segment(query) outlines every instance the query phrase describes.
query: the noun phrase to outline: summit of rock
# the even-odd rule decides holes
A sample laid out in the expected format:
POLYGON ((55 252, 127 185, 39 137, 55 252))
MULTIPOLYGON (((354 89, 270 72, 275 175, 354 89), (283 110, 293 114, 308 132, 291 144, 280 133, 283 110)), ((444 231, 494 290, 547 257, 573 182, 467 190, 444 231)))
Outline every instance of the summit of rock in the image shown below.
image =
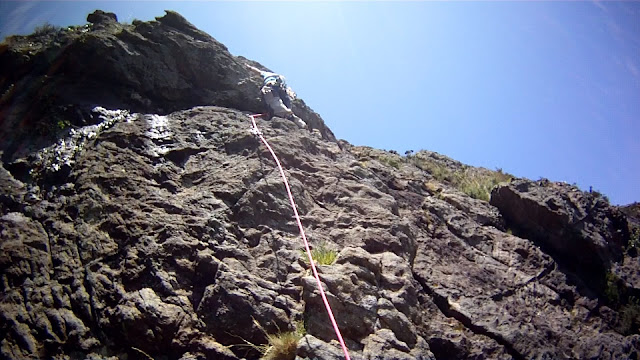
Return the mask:
MULTIPOLYGON (((254 61, 230 54, 226 47, 171 10, 154 21, 121 24, 113 14, 97 10, 86 18, 90 24, 65 28, 45 27, 31 35, 9 37, 0 47, 0 152, 0 271, 2 296, 0 300, 0 359, 258 359, 261 355, 255 345, 267 344, 267 335, 304 327, 305 333, 288 359, 339 359, 343 356, 303 253, 298 229, 279 173, 269 152, 251 132, 248 114, 264 112, 259 93, 262 79, 243 64, 266 68, 254 61)), ((310 126, 303 130, 287 119, 258 120, 258 125, 283 164, 312 247, 337 254, 335 262, 317 269, 352 359, 631 359, 640 357, 640 279, 638 206, 614 207, 600 194, 555 181, 518 179, 503 172, 469 166, 426 149, 407 156, 337 140, 322 118, 299 99, 292 110, 310 126)))

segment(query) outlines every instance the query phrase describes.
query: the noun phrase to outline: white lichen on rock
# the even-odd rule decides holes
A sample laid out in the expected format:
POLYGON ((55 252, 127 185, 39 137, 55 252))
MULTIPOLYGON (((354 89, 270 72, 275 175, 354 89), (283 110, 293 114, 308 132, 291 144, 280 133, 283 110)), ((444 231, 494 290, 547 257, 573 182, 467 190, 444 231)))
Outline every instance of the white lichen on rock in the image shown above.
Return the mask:
POLYGON ((137 114, 130 114, 128 110, 109 110, 98 106, 92 109, 92 112, 97 113, 101 122, 97 124, 86 126, 76 129, 70 129, 66 137, 59 139, 57 143, 41 150, 35 154, 34 166, 30 171, 32 176, 45 173, 56 173, 66 167, 72 167, 75 162, 76 156, 84 147, 88 141, 94 139, 103 131, 111 127, 118 122, 124 121, 129 122, 136 118, 137 114))
POLYGON ((172 133, 169 126, 169 117, 155 114, 150 115, 145 115, 144 118, 148 126, 148 130, 146 131, 145 135, 151 139, 153 143, 151 147, 150 151, 153 156, 160 156, 166 154, 169 150, 164 143, 172 138, 172 133))

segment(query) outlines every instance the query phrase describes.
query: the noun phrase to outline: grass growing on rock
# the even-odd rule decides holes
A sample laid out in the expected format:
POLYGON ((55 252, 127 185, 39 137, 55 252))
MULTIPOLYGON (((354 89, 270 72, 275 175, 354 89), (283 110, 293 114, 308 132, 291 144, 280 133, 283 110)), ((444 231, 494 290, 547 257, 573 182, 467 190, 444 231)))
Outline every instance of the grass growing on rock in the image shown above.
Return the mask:
POLYGON ((379 157, 378 160, 382 163, 392 167, 399 170, 402 163, 402 157, 401 159, 398 155, 392 154, 394 155, 388 155, 379 157))
POLYGON ((482 200, 489 201, 491 192, 494 187, 501 183, 508 182, 513 178, 510 175, 502 173, 502 170, 493 171, 487 170, 483 172, 475 171, 465 171, 459 183, 453 184, 461 191, 473 198, 482 200))
POLYGON ((440 182, 447 182, 451 183, 456 181, 456 172, 453 171, 446 166, 435 161, 430 161, 416 156, 412 158, 415 166, 427 172, 435 179, 440 182))
POLYGON ((620 310, 620 315, 619 326, 618 328, 619 332, 625 335, 628 335, 636 333, 640 330, 640 303, 637 298, 633 297, 629 298, 628 304, 624 305, 620 310))
POLYGON ((637 333, 640 328, 640 303, 637 298, 633 297, 629 297, 628 303, 621 308, 619 314, 619 324, 618 331, 623 334, 626 335, 637 333))
MULTIPOLYGON (((315 247, 311 251, 312 258, 316 265, 332 265, 335 261, 337 257, 337 251, 329 249, 325 243, 322 243, 315 247)), ((305 264, 309 264, 308 256, 305 249, 301 249, 302 260, 305 264)))
POLYGON ((620 278, 612 272, 607 272, 605 275, 605 283, 604 294, 606 298, 610 303, 614 305, 618 305, 621 299, 623 290, 624 290, 624 286, 620 278))
POLYGON ((469 196, 473 198, 482 200, 489 201, 492 189, 498 184, 511 181, 513 176, 503 172, 500 168, 495 171, 481 168, 476 168, 456 163, 448 165, 444 164, 438 160, 427 156, 423 156, 419 153, 411 157, 415 166, 427 172, 437 181, 450 184, 469 196))
POLYGON ((618 312, 617 323, 615 327, 616 331, 624 335, 636 334, 640 332, 640 302, 636 296, 629 295, 629 291, 622 280, 612 272, 608 271, 605 275, 604 296, 609 303, 609 306, 618 312))
POLYGON ((43 24, 39 25, 34 28, 33 36, 37 37, 51 34, 55 34, 61 30, 61 27, 46 22, 43 24))
POLYGON ((299 340, 305 335, 305 330, 302 322, 297 322, 295 325, 295 330, 291 331, 280 332, 273 334, 268 334, 260 324, 254 319, 254 323, 265 335, 267 339, 267 343, 262 345, 255 345, 251 344, 251 346, 261 353, 261 360, 293 360, 296 356, 296 352, 299 340))
POLYGON ((405 158, 392 151, 385 151, 364 147, 354 147, 352 150, 360 162, 364 162, 375 159, 382 164, 400 170, 403 164, 411 164, 428 173, 438 182, 448 184, 456 188, 472 198, 489 201, 492 189, 498 184, 511 181, 513 176, 498 169, 494 171, 488 169, 469 166, 436 153, 423 150, 416 153, 407 150, 405 158))

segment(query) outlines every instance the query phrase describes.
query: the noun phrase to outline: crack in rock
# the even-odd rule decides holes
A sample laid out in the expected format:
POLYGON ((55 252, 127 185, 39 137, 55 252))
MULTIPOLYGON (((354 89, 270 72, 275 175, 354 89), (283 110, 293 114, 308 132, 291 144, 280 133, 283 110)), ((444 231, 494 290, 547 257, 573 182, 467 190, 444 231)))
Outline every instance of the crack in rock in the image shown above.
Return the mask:
POLYGON ((525 356, 516 350, 511 343, 499 334, 495 333, 484 327, 474 324, 471 319, 459 311, 455 309, 450 305, 447 297, 439 294, 433 289, 417 274, 413 271, 413 276, 432 299, 442 314, 449 318, 453 318, 457 320, 473 333, 486 336, 492 339, 505 348, 507 352, 517 360, 525 360, 525 356))
POLYGON ((501 293, 492 295, 491 298, 492 300, 497 301, 503 300, 505 297, 509 297, 515 294, 518 289, 524 288, 531 283, 540 281, 558 267, 555 262, 551 262, 550 264, 537 275, 533 277, 524 283, 512 289, 507 290, 501 293))

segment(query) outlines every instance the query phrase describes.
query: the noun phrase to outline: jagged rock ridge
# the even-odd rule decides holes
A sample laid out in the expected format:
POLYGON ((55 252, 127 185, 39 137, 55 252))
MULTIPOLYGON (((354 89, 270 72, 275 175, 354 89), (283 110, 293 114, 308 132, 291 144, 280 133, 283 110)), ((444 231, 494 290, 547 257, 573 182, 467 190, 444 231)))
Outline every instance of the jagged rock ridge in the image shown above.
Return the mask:
MULTIPOLYGON (((13 39, 0 46, 3 166, 0 170, 0 264, 2 283, 0 353, 2 358, 100 359, 105 358, 226 359, 257 358, 261 355, 245 343, 265 344, 265 334, 292 329, 296 321, 303 321, 306 332, 293 356, 300 358, 342 358, 317 290, 300 252, 301 244, 284 189, 269 154, 249 131, 248 112, 262 111, 258 95, 260 79, 241 66, 246 59, 230 55, 225 47, 172 11, 154 21, 120 25, 113 14, 97 12, 88 17, 92 25, 13 39)), ((632 207, 617 210, 600 197, 561 183, 520 179, 494 187, 489 203, 464 186, 499 175, 489 170, 472 168, 427 150, 406 157, 337 140, 319 116, 299 101, 293 110, 310 125, 311 131, 301 130, 288 120, 259 121, 261 128, 285 166, 310 241, 338 252, 336 263, 318 268, 353 359, 481 359, 638 358, 640 347, 637 312, 638 281, 637 226, 632 207)))

